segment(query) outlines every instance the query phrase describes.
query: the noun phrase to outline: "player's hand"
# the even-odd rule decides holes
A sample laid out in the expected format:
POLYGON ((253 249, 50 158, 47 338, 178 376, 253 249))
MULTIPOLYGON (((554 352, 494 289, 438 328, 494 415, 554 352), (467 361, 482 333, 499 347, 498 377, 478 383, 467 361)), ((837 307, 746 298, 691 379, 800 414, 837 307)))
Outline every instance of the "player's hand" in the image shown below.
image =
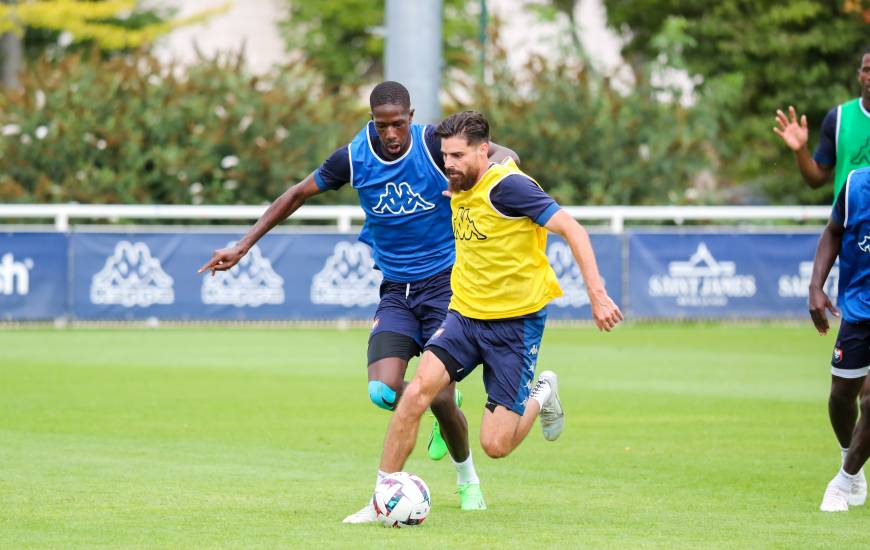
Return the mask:
POLYGON ((777 110, 776 115, 776 119, 777 127, 773 127, 773 131, 782 138, 786 145, 793 151, 797 151, 806 146, 808 139, 808 131, 806 115, 801 115, 799 122, 794 107, 790 105, 788 117, 782 110, 777 110))
POLYGON ((618 307, 605 291, 590 294, 590 299, 593 319, 597 327, 601 330, 609 332, 620 322, 624 320, 624 316, 618 307))
POLYGON ((216 250, 213 254, 212 258, 198 270, 198 274, 210 270, 213 277, 217 271, 225 271, 230 269, 238 263, 247 252, 241 245, 235 245, 227 248, 216 250))
POLYGON ((809 312, 816 329, 820 335, 826 335, 830 327, 827 316, 827 311, 830 311, 834 317, 839 317, 840 313, 837 307, 833 305, 829 298, 823 290, 816 288, 811 288, 809 298, 809 312))

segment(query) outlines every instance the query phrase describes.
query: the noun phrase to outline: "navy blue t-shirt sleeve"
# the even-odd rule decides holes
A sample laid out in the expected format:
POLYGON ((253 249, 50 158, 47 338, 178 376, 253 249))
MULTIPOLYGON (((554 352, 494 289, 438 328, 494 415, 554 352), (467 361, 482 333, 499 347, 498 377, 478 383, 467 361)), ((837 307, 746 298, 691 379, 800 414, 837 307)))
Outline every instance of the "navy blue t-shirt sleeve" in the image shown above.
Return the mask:
POLYGON ((426 145, 428 151, 436 165, 440 169, 442 173, 445 172, 444 161, 443 155, 441 149, 441 138, 436 133, 436 128, 432 125, 427 125, 424 132, 424 138, 426 145))
POLYGON ((838 225, 843 226, 845 221, 846 207, 845 201, 846 199, 846 192, 848 185, 844 185, 841 189, 832 209, 831 216, 831 220, 838 225))
POLYGON ((533 181, 528 177, 518 174, 511 174, 503 179, 500 183, 493 188, 490 194, 490 199, 493 207, 505 216, 518 217, 524 216, 533 220, 536 224, 544 226, 560 208, 556 201, 545 192, 533 181))
POLYGON ((347 145, 333 152, 314 173, 314 177, 318 187, 322 191, 339 189, 345 184, 350 182, 351 172, 350 159, 347 145))
POLYGON ((814 160, 819 164, 823 165, 832 166, 836 165, 836 147, 837 107, 828 112, 822 122, 819 142, 813 156, 814 160))

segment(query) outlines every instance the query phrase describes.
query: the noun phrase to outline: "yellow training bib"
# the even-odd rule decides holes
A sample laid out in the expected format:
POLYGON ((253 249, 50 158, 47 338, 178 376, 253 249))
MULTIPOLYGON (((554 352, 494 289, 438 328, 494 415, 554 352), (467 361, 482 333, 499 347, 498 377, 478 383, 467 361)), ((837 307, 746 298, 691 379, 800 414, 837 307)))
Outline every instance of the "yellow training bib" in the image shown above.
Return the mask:
POLYGON ((451 277, 453 295, 449 307, 466 317, 477 319, 497 319, 515 317, 536 312, 563 293, 546 256, 547 231, 527 217, 508 217, 496 210, 490 202, 490 193, 504 178, 512 174, 520 174, 527 178, 511 160, 508 164, 493 164, 471 190, 454 194, 451 201, 453 231, 456 244, 456 258, 451 277))

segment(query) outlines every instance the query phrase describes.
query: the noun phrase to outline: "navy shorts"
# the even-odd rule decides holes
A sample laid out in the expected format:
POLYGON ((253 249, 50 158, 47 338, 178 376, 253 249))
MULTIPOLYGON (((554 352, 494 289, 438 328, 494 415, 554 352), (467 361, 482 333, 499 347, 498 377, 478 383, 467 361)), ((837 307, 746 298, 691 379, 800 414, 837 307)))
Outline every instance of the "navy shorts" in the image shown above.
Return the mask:
POLYGON ((385 280, 380 285, 380 300, 369 339, 371 345, 372 337, 380 333, 389 332, 406 336, 412 339, 417 347, 410 356, 418 355, 424 344, 443 323, 452 294, 450 283, 451 267, 430 277, 410 283, 402 283, 385 280))
POLYGON ((546 313, 544 309, 535 314, 500 320, 479 320, 467 318, 450 309, 443 324, 427 343, 426 348, 434 353, 444 362, 452 381, 460 381, 473 371, 478 364, 483 364, 483 381, 488 397, 488 406, 501 405, 519 415, 523 415, 532 387, 537 360, 546 320, 546 313))
POLYGON ((870 365, 870 323, 852 323, 842 320, 833 352, 831 362, 833 375, 842 378, 854 379, 866 376, 870 365))

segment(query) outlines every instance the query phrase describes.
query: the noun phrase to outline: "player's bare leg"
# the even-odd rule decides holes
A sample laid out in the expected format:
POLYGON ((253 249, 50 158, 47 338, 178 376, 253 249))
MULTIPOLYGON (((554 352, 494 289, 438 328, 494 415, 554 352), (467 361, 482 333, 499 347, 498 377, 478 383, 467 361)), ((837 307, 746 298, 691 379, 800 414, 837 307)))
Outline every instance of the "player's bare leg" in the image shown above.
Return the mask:
POLYGON ((430 408, 438 420, 440 429, 449 453, 455 462, 462 462, 468 458, 469 452, 468 426, 466 417, 456 403, 455 394, 455 383, 451 383, 439 393, 431 404, 430 408))
MULTIPOLYGON (((832 375, 831 387, 828 405, 831 424, 842 450, 841 458, 844 463, 853 439, 853 431, 855 431, 859 412, 858 398, 865 383, 865 377, 847 378, 832 375)), ((849 506, 859 506, 865 503, 867 496, 867 481, 862 467, 856 475, 847 497, 849 506)))
POLYGON ((487 455, 493 458, 505 457, 517 447, 527 436, 536 419, 540 416, 545 439, 554 440, 562 433, 564 415, 559 398, 556 375, 550 371, 543 371, 539 377, 538 382, 532 392, 522 416, 500 405, 491 410, 487 407, 481 426, 481 443, 487 455))
POLYGON ((486 408, 481 426, 480 437, 481 445, 488 456, 492 458, 503 458, 512 452, 527 435, 538 416, 541 407, 535 402, 530 400, 522 416, 500 405, 496 406, 492 411, 486 408))
MULTIPOLYGON (((404 378, 408 362, 398 357, 388 357, 372 362, 368 367, 369 397, 375 405, 386 410, 393 410, 398 402, 406 385, 404 378)), ((369 502, 358 511, 344 518, 343 523, 353 524, 370 523, 377 520, 373 505, 369 502)), ((377 473, 376 485, 384 475, 379 469, 377 473)))
POLYGON ((825 491, 820 507, 820 511, 831 512, 837 512, 848 511, 851 501, 855 500, 854 488, 859 479, 863 479, 863 466, 870 454, 870 396, 867 391, 867 379, 863 378, 863 389, 860 404, 860 416, 851 437, 850 443, 841 468, 837 474, 829 483, 825 491))
POLYGON ((413 380, 407 386, 392 418, 389 427, 380 464, 381 471, 388 473, 401 471, 414 446, 416 440, 420 419, 437 395, 450 384, 450 377, 444 364, 431 352, 427 351, 423 355, 413 380))
POLYGON ((853 432, 855 428, 858 416, 858 404, 857 399, 864 381, 864 377, 856 378, 843 378, 832 375, 831 386, 828 405, 830 419, 832 427, 841 447, 846 448, 850 447, 853 432))
MULTIPOLYGON (((438 394, 430 406, 439 423, 432 430, 438 429, 443 436, 443 442, 446 446, 457 472, 457 489, 460 500, 460 509, 465 510, 485 510, 486 506, 469 447, 468 428, 467 419, 459 407, 459 402, 453 397, 459 393, 455 389, 456 383, 452 382, 438 394)), ((432 446, 433 436, 430 436, 429 456, 433 459, 432 446)))

